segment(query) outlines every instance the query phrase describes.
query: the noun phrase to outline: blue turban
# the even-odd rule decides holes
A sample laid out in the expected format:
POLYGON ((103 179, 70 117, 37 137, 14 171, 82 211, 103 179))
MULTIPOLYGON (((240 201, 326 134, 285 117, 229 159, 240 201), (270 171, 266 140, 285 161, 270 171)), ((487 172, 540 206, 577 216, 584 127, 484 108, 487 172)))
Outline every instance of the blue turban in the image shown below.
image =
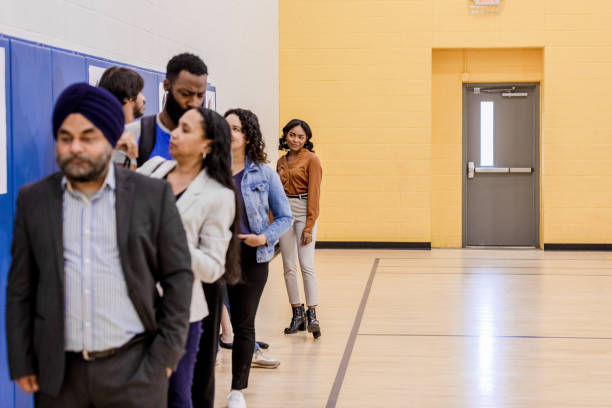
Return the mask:
POLYGON ((53 113, 53 137, 57 139, 58 130, 68 115, 75 113, 80 113, 95 125, 104 135, 109 142, 114 147, 124 131, 125 119, 124 112, 122 106, 115 96, 108 91, 102 88, 92 86, 86 83, 76 83, 66 88, 59 97, 55 105, 53 113))

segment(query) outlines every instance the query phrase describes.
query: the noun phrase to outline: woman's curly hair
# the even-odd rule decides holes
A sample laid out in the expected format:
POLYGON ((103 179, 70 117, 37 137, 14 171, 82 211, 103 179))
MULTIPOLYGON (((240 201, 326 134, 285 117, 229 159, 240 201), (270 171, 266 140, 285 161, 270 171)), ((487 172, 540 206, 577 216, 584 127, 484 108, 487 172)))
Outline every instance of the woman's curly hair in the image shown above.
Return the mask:
POLYGON ((282 132, 283 134, 279 141, 279 150, 285 151, 290 150, 287 141, 287 136, 290 130, 299 125, 304 131, 306 135, 306 141, 304 145, 304 148, 314 153, 314 146, 311 140, 312 136, 312 132, 310 127, 305 121, 298 119, 292 119, 283 127, 282 132))
POLYGON ((237 115, 241 123, 242 130, 245 136, 246 146, 246 154, 250 161, 254 163, 268 163, 267 155, 265 152, 265 143, 260 128, 257 116, 249 110, 237 108, 226 111, 224 115, 225 118, 232 114, 237 115))

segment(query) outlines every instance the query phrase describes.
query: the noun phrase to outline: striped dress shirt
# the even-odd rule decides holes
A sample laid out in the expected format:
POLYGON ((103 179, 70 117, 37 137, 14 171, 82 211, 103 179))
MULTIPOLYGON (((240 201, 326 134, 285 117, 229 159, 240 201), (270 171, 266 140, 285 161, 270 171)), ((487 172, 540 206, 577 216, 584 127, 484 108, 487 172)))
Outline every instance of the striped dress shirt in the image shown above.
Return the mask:
POLYGON ((137 334, 144 332, 144 327, 129 296, 126 283, 121 265, 117 239, 115 201, 115 170, 111 163, 103 186, 94 194, 89 196, 73 189, 65 177, 62 181, 63 192, 63 226, 65 281, 65 350, 70 351, 100 351, 118 347, 124 344, 137 334))

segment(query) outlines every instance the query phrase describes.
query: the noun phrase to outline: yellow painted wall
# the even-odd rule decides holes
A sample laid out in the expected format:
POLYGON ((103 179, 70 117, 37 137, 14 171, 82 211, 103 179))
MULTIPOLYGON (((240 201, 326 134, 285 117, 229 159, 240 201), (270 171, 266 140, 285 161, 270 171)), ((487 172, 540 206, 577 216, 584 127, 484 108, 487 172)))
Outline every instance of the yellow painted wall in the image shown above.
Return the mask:
MULTIPOLYGON (((612 93, 612 3, 602 0, 579 2, 572 0, 504 0, 500 13, 493 15, 470 15, 468 0, 280 0, 280 126, 293 117, 301 117, 313 125, 315 147, 323 163, 324 177, 318 240, 430 241, 439 246, 460 246, 460 201, 457 209, 457 193, 462 186, 455 172, 461 159, 459 146, 432 127, 432 92, 440 91, 432 80, 443 67, 432 65, 432 56, 449 49, 538 48, 543 50, 543 67, 537 72, 545 81, 542 91, 542 240, 547 243, 612 243, 612 194, 609 187, 612 174, 612 127, 609 98, 612 93), (444 161, 455 153, 457 160, 444 161)), ((469 67, 473 70, 462 80, 487 80, 509 71, 504 67, 499 71, 494 58, 469 67)), ((450 109, 458 101, 450 94, 446 108, 450 109)), ((453 60, 449 55, 448 66, 453 67, 453 60)))

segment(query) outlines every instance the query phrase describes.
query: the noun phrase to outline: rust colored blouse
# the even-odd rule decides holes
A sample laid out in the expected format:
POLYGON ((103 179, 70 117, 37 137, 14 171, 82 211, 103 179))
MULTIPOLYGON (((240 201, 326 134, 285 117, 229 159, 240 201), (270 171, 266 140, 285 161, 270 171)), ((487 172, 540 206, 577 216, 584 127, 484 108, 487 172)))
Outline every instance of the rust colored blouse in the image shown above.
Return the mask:
POLYGON ((287 159, 287 155, 282 156, 277 163, 277 169, 286 194, 291 195, 304 194, 308 194, 307 205, 307 216, 304 231, 311 233, 315 223, 319 215, 319 210, 320 188, 322 176, 322 170, 320 162, 317 156, 313 153, 306 149, 302 149, 292 160, 290 165, 287 159))

